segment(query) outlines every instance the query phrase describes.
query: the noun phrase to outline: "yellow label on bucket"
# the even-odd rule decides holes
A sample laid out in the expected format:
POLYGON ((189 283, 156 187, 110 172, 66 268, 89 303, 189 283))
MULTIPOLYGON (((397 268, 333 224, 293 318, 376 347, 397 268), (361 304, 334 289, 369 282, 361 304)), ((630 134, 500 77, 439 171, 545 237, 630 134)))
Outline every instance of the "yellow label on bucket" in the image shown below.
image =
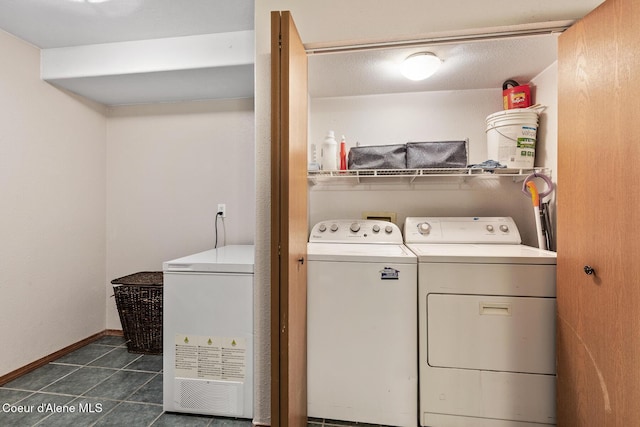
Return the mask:
POLYGON ((525 138, 518 138, 517 142, 517 146, 518 148, 522 148, 535 149, 535 145, 536 141, 535 139, 525 138))

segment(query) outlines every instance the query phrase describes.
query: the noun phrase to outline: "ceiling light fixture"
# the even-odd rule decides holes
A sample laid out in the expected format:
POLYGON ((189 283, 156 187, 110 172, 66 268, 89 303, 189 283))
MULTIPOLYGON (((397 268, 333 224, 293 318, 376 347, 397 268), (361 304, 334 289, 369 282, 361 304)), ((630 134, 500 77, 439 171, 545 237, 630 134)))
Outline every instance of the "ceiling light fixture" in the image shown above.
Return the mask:
POLYGON ((420 52, 411 55, 405 59, 401 65, 401 73, 408 79, 416 81, 423 80, 433 75, 437 70, 441 64, 442 61, 434 54, 430 52, 420 52))

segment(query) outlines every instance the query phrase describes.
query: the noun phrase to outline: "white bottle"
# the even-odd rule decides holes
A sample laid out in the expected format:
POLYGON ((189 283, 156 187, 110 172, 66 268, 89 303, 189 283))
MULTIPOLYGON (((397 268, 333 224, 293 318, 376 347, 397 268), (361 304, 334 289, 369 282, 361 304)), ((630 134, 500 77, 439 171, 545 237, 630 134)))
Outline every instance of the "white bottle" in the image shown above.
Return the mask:
POLYGON ((338 154, 337 149, 338 145, 335 136, 334 131, 329 131, 322 145, 322 170, 337 170, 338 168, 337 158, 338 154))

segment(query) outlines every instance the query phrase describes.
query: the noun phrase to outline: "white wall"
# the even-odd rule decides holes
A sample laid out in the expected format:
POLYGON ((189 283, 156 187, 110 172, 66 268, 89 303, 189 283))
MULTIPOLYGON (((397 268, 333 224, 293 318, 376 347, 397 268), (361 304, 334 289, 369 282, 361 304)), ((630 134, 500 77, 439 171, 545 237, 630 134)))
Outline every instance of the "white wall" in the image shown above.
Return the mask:
POLYGON ((0 198, 2 202, 0 261, 0 333, 7 341, 0 355, 0 376, 8 373, 105 329, 121 329, 110 280, 138 271, 161 270, 163 261, 214 247, 214 220, 218 202, 227 204, 227 218, 218 221, 219 245, 253 243, 255 230, 254 118, 253 99, 240 99, 106 108, 55 88, 40 79, 40 50, 0 31, 0 48, 5 66, 0 68, 0 198))
POLYGON ((362 145, 402 144, 408 142, 455 140, 469 139, 469 159, 471 163, 479 163, 487 159, 486 144, 486 118, 489 114, 502 110, 502 90, 498 88, 462 91, 423 92, 327 98, 311 98, 310 103, 310 120, 309 143, 315 143, 319 149, 328 130, 335 130, 337 141, 344 134, 347 140, 347 148, 354 147, 357 141, 362 145))
POLYGON ((0 358, 0 375, 10 372, 103 330, 105 321, 104 268, 105 249, 105 126, 104 108, 60 91, 40 80, 40 51, 0 30, 0 49, 3 65, 0 69, 0 199, 2 216, 0 222, 0 330, 3 342, 0 358))
POLYGON ((270 10, 278 10, 279 3, 255 1, 256 62, 255 73, 256 78, 255 95, 255 148, 256 230, 255 241, 256 249, 254 283, 254 331, 255 335, 254 348, 255 369, 254 376, 254 423, 261 425, 270 425, 271 362, 270 343, 270 298, 271 288, 270 279, 271 197, 271 174, 270 105, 271 101, 270 84, 270 10))
MULTIPOLYGON (((487 161, 486 116, 502 109, 502 89, 493 89, 444 92, 428 92, 310 99, 310 142, 320 146, 327 130, 334 130, 338 138, 344 133, 347 137, 347 148, 353 147, 357 140, 364 145, 398 144, 413 141, 428 141, 469 139, 469 164, 487 161)), ((340 186, 312 185, 309 199, 310 227, 322 220, 342 218, 361 218, 364 211, 389 211, 397 213, 397 223, 401 228, 407 216, 512 216, 519 228, 524 243, 537 247, 534 221, 530 199, 521 193, 522 182, 515 182, 510 178, 451 179, 429 178, 417 184, 340 186)), ((545 126, 540 134, 536 154, 536 166, 555 166, 555 134, 548 135, 548 112, 540 119, 545 126)), ((539 102, 551 103, 548 111, 555 111, 556 100, 552 95, 557 90, 552 68, 545 71, 547 77, 538 79, 539 102)))
MULTIPOLYGON (((255 221, 253 99, 225 100, 115 107, 109 108, 107 124, 107 225, 106 296, 114 294, 110 280, 140 271, 162 271, 162 262, 213 248, 215 240, 215 218, 218 203, 226 203, 227 217, 218 221, 218 246, 229 244, 250 244, 254 242, 255 221)), ((114 298, 107 298, 107 329, 121 329, 114 298)))
MULTIPOLYGON (((533 79, 531 83, 533 89, 532 93, 536 102, 547 107, 540 115, 540 122, 538 132, 539 145, 536 148, 536 158, 540 160, 540 164, 550 169, 552 182, 557 185, 558 118, 558 117, 558 65, 557 61, 533 79)), ((543 199, 543 201, 548 201, 552 228, 552 236, 556 236, 556 193, 555 189, 549 196, 543 199)), ((543 182, 537 179, 535 182, 539 187, 539 191, 543 191, 548 188, 543 182)))

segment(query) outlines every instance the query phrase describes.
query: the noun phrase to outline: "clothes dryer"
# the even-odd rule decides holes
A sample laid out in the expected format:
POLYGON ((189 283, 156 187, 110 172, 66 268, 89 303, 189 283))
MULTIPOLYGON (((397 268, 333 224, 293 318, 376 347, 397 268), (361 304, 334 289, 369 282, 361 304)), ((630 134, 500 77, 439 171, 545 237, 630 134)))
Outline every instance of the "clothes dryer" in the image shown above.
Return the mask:
POLYGON ((444 218, 422 217, 405 219, 405 243, 418 257, 420 426, 470 426, 497 427, 554 425, 556 420, 555 401, 555 385, 556 379, 555 344, 556 293, 555 289, 556 253, 522 245, 516 224, 510 217, 484 217, 444 218))
POLYGON ((375 220, 330 220, 320 222, 312 228, 308 245, 308 330, 308 413, 310 417, 407 427, 417 426, 418 419, 417 324, 417 267, 416 256, 404 246, 400 229, 393 223, 375 220))

